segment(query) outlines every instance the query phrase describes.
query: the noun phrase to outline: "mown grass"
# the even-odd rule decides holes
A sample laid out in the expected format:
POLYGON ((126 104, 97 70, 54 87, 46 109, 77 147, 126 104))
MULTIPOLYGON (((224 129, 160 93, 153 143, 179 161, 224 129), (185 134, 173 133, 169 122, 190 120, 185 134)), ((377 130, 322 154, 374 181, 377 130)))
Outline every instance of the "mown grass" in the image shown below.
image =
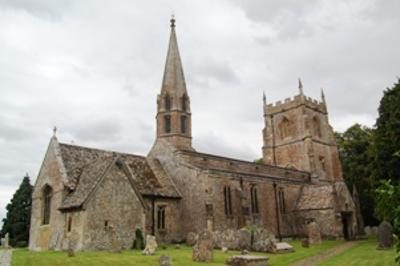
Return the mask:
MULTIPOLYGON (((68 257, 65 252, 48 251, 42 252, 32 252, 25 249, 14 250, 13 254, 12 265, 15 266, 73 266, 77 265, 82 266, 90 265, 99 266, 113 265, 114 266, 125 266, 133 265, 154 266, 159 265, 159 257, 164 254, 172 257, 172 265, 177 266, 187 266, 200 265, 219 266, 224 265, 227 258, 233 255, 239 254, 239 252, 231 251, 224 253, 219 250, 215 250, 214 255, 214 261, 208 264, 192 262, 192 247, 183 246, 179 249, 175 249, 175 246, 168 246, 165 250, 158 248, 156 255, 150 256, 143 256, 140 251, 135 251, 129 250, 121 253, 95 252, 77 252, 75 257, 68 257)), ((322 245, 316 245, 309 248, 302 248, 299 241, 293 241, 289 243, 295 247, 296 253, 280 254, 252 253, 253 255, 268 256, 269 260, 271 266, 280 266, 289 265, 294 262, 320 253, 343 243, 343 241, 324 241, 322 245)), ((363 252, 368 254, 372 249, 375 250, 375 246, 360 243, 361 248, 369 249, 363 252)), ((337 264, 326 264, 329 265, 366 265, 364 264, 337 264)), ((394 254, 389 252, 392 258, 394 257, 394 254)), ((382 266, 387 264, 379 264, 382 266)))
POLYGON ((387 250, 376 250, 377 242, 376 238, 358 242, 355 246, 354 246, 343 252, 330 258, 319 264, 319 266, 335 266, 339 265, 354 266, 390 266, 395 265, 395 249, 387 250))

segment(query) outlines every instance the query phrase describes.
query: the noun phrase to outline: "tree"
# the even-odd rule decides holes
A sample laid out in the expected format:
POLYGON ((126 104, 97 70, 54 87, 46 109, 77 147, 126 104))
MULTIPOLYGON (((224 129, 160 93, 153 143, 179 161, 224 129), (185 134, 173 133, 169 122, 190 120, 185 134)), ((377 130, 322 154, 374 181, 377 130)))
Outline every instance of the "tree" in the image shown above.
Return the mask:
POLYGON ((7 233, 9 233, 10 241, 11 246, 26 246, 28 242, 29 238, 30 219, 31 211, 32 195, 33 187, 30 183, 30 179, 27 174, 23 179, 19 187, 14 194, 10 202, 6 207, 7 211, 6 218, 3 219, 3 226, 1 232, 2 237, 7 233))
POLYGON ((384 92, 378 111, 379 115, 376 122, 375 143, 375 167, 374 176, 378 179, 386 179, 388 178, 394 181, 400 181, 400 157, 395 155, 400 149, 400 77, 392 88, 387 88, 384 92))
POLYGON ((373 214, 374 212, 374 191, 376 186, 376 182, 374 178, 372 178, 372 163, 374 158, 373 153, 373 130, 359 124, 355 124, 342 133, 335 133, 340 157, 341 159, 344 179, 348 187, 352 189, 354 184, 358 191, 361 204, 361 211, 365 224, 374 225, 378 223, 373 214))

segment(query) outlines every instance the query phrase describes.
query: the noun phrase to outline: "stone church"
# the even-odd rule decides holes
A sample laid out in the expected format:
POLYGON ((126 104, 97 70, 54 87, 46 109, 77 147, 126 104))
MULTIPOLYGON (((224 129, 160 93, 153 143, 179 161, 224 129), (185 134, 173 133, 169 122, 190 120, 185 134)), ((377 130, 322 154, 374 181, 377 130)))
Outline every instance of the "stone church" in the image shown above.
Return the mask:
POLYGON ((186 84, 175 31, 175 20, 172 18, 169 44, 160 94, 157 96, 156 137, 154 144, 147 156, 116 152, 62 143, 54 135, 51 139, 36 181, 33 194, 29 249, 34 250, 60 250, 70 248, 77 250, 109 250, 115 243, 126 249, 131 248, 135 239, 135 230, 140 229, 144 235, 151 234, 163 242, 183 241, 189 232, 198 232, 207 228, 211 230, 237 229, 251 225, 267 229, 278 237, 303 237, 306 233, 306 224, 313 220, 319 225, 323 238, 353 238, 359 230, 360 219, 353 199, 343 180, 340 161, 332 128, 329 124, 325 99, 315 100, 304 95, 301 82, 298 95, 273 104, 267 104, 264 96, 263 162, 251 162, 198 152, 192 147, 191 116, 190 99, 186 84))

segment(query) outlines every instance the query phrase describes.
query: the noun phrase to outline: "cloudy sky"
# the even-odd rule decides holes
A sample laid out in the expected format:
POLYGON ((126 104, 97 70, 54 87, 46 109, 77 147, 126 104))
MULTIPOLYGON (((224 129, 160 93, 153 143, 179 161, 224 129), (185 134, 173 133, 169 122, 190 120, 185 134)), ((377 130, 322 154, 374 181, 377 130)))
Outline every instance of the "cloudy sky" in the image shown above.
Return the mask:
POLYGON ((262 93, 264 90, 270 103, 297 94, 297 78, 302 78, 306 95, 319 99, 321 86, 325 90, 331 122, 335 130, 342 131, 356 122, 372 126, 376 118, 378 104, 384 89, 392 85, 400 74, 400 15, 400 0, 310 0, 306 1, 290 0, 279 1, 267 0, 140 1, 122 0, 109 1, 85 0, 0 0, 0 218, 4 217, 6 205, 26 171, 35 180, 54 126, 58 128, 57 136, 60 142, 70 143, 146 155, 154 141, 155 129, 156 96, 160 89, 169 33, 169 20, 172 12, 176 15, 178 40, 192 106, 194 147, 200 151, 251 160, 261 157, 262 103, 262 93))

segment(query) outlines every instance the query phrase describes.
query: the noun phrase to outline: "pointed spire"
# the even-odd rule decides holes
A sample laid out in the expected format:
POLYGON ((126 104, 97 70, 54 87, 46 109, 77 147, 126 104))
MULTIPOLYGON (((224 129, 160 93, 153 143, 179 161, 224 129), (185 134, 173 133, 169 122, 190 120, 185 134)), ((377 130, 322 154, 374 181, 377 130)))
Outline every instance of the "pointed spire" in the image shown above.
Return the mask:
POLYGON ((303 92, 303 85, 301 79, 301 78, 298 79, 299 85, 299 89, 300 95, 301 95, 305 94, 303 92))
POLYGON ((325 98, 325 96, 323 88, 321 88, 321 99, 323 103, 326 103, 325 98))
POLYGON ((175 30, 176 26, 175 23, 176 21, 174 15, 171 16, 170 24, 171 30, 169 44, 166 61, 163 79, 162 84, 161 92, 167 92, 171 95, 177 94, 182 96, 186 91, 186 85, 183 70, 182 64, 179 52, 175 30))

